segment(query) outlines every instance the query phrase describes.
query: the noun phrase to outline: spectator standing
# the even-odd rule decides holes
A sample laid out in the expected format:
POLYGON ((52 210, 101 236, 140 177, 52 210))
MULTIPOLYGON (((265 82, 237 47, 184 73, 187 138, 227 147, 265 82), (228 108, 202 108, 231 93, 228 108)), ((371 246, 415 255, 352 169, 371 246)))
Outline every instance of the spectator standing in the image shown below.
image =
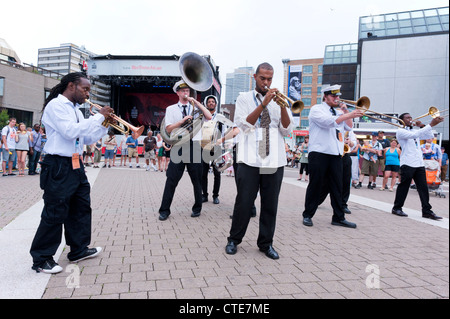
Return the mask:
POLYGON ((391 177, 391 186, 389 189, 392 193, 396 182, 400 168, 400 159, 401 151, 398 147, 398 143, 396 139, 393 139, 390 143, 390 147, 385 149, 383 152, 386 160, 385 163, 385 168, 382 186, 379 191, 385 191, 389 177, 391 177))
POLYGON ((304 142, 301 144, 300 149, 300 156, 301 154, 300 161, 300 168, 299 175, 300 173, 298 180, 302 180, 303 174, 304 171, 305 173, 305 181, 308 182, 309 171, 308 168, 308 152, 309 140, 309 136, 306 136, 304 142))
POLYGON ((37 165, 39 161, 42 149, 41 145, 42 143, 42 137, 41 128, 39 124, 35 124, 33 127, 32 137, 33 141, 31 144, 31 148, 29 149, 33 149, 32 153, 30 153, 29 158, 29 175, 35 175, 36 173, 37 165))
POLYGON ((157 142, 155 137, 153 137, 153 132, 149 129, 147 136, 143 141, 144 147, 144 158, 146 162, 146 171, 150 171, 150 166, 155 171, 157 171, 156 164, 156 157, 155 150, 157 142))
POLYGON ((382 152, 383 149, 381 144, 377 140, 378 135, 377 131, 372 134, 372 139, 369 143, 369 148, 364 150, 363 160, 361 172, 359 180, 359 184, 354 188, 360 188, 364 179, 364 176, 367 175, 369 176, 369 181, 368 188, 373 190, 376 186, 376 179, 378 175, 378 161, 377 163, 378 157, 382 152))
POLYGON ((101 160, 102 152, 102 139, 99 139, 94 145, 94 161, 93 168, 99 168, 99 166, 98 166, 101 160))
POLYGON ((8 124, 2 130, 2 138, 3 146, 2 157, 3 155, 2 164, 3 176, 11 176, 16 174, 12 173, 13 163, 16 156, 16 137, 17 131, 15 126, 16 124, 16 118, 11 117, 8 124), (8 173, 5 171, 8 164, 8 173))
POLYGON ((442 158, 441 165, 441 180, 442 182, 446 181, 446 177, 448 168, 449 158, 447 153, 445 153, 445 148, 443 147, 441 147, 442 158))
POLYGON ((32 133, 28 132, 24 123, 20 123, 18 129, 15 139, 16 141, 16 147, 15 145, 17 155, 18 163, 18 176, 23 177, 24 175, 26 160, 30 147, 30 142, 32 142, 32 133))
POLYGON ((108 138, 106 138, 105 143, 105 154, 104 159, 105 157, 105 163, 103 167, 108 167, 110 169, 113 164, 114 152, 114 150, 117 145, 117 143, 115 135, 113 131, 109 129, 108 134, 108 138))
MULTIPOLYGON (((390 147, 390 141, 383 135, 385 134, 384 131, 380 130, 379 132, 378 130, 378 137, 377 139, 378 141, 381 145, 383 150, 390 147)), ((384 175, 385 165, 385 159, 384 152, 382 151, 378 158, 377 162, 379 170, 380 170, 382 175, 384 175)))
MULTIPOLYGON (((172 146, 164 141, 163 143, 163 147, 165 151, 164 150, 165 166, 165 171, 167 171, 170 160, 170 153, 172 146)), ((156 170, 156 167, 155 168, 156 170)))
POLYGON ((126 162, 128 153, 127 143, 128 135, 126 132, 125 134, 121 140, 120 142, 119 149, 121 153, 120 167, 121 165, 126 166, 126 162))
POLYGON ((136 158, 136 168, 140 168, 139 162, 138 145, 138 140, 134 131, 131 136, 128 137, 126 141, 128 152, 129 163, 129 167, 132 168, 131 160, 133 157, 136 158))
POLYGON ((159 171, 163 171, 162 164, 163 166, 163 150, 164 152, 163 144, 163 140, 160 134, 158 132, 156 140, 156 149, 158 161, 158 167, 159 171))

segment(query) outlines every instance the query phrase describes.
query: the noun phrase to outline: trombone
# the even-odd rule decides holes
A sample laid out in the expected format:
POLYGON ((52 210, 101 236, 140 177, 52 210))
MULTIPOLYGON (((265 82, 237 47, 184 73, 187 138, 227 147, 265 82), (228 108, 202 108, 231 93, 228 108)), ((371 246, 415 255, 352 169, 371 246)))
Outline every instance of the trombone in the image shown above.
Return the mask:
POLYGON ((384 122, 388 124, 403 128, 406 126, 403 120, 400 119, 396 117, 373 111, 370 112, 383 116, 391 118, 398 121, 401 124, 398 124, 372 116, 365 114, 369 109, 370 105, 370 100, 368 97, 364 96, 355 101, 340 99, 339 102, 347 105, 364 111, 364 115, 370 118, 384 122))
MULTIPOLYGON (((119 123, 119 125, 114 124, 110 122, 109 123, 109 119, 105 119, 105 120, 102 124, 103 126, 108 127, 112 127, 119 131, 123 134, 129 134, 130 130, 136 134, 136 138, 143 134, 144 128, 144 126, 141 126, 138 128, 132 125, 119 117, 113 113, 112 114, 111 112, 110 117, 111 118, 119 123)), ((94 106, 98 111, 102 108, 100 105, 92 103, 92 102, 87 99, 85 101, 91 105, 90 110, 91 114, 93 114, 92 109, 94 106)))
MULTIPOLYGON (((440 111, 436 107, 432 106, 430 106, 428 111, 429 112, 416 118, 412 120, 412 122, 416 122, 419 119, 427 116, 431 116, 433 118, 439 117, 442 115, 440 114, 448 111, 448 109, 447 109, 440 111)), ((450 114, 447 114, 442 117, 445 117, 449 115, 450 114)))
MULTIPOLYGON (((300 100, 296 101, 294 101, 280 92, 277 92, 276 95, 279 100, 277 104, 284 108, 288 107, 289 109, 289 102, 291 105, 290 110, 291 108, 292 113, 297 114, 301 113, 304 107, 304 102, 300 100)), ((269 87, 265 86, 265 90, 269 90, 269 87)))

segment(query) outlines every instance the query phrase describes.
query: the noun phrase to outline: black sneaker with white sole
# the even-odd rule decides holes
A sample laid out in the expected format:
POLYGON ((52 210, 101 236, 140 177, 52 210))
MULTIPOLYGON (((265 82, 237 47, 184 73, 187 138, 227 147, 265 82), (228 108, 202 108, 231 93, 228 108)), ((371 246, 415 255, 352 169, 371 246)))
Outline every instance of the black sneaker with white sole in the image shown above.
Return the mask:
POLYGON ((51 274, 55 274, 60 272, 64 269, 56 263, 53 259, 48 259, 50 260, 47 260, 40 265, 33 265, 32 268, 34 270, 38 273, 41 272, 51 274))
POLYGON ((102 248, 100 247, 97 247, 93 248, 88 248, 84 254, 78 258, 73 260, 68 259, 72 262, 78 262, 89 258, 93 258, 100 254, 100 253, 102 250, 102 248))

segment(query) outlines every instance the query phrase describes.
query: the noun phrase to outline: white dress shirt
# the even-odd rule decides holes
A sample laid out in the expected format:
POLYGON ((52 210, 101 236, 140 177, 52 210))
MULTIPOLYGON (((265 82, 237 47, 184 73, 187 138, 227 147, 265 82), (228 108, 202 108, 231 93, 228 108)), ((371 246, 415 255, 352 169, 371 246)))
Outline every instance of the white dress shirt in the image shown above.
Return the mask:
POLYGON ((261 103, 264 97, 255 90, 245 93, 241 93, 237 99, 236 104, 234 122, 241 132, 237 136, 239 139, 237 150, 237 162, 242 162, 250 166, 256 167, 273 168, 278 168, 287 164, 284 137, 291 133, 293 126, 292 112, 288 111, 290 122, 286 129, 281 122, 281 110, 279 105, 272 101, 266 106, 269 112, 271 122, 269 128, 269 135, 270 147, 269 155, 265 158, 261 158, 259 154, 259 143, 263 141, 263 130, 260 126, 260 119, 253 125, 246 121, 248 115, 254 111, 261 103))
MULTIPOLYGON (((184 118, 183 113, 183 108, 182 104, 179 102, 177 103, 167 107, 166 110, 165 119, 165 123, 166 127, 169 125, 174 124, 180 121, 184 118)), ((193 106, 189 103, 187 103, 186 113, 187 115, 191 115, 192 114, 193 106)), ((201 141, 201 130, 199 130, 199 132, 194 136, 192 140, 195 141, 201 141)), ((202 113, 200 110, 194 115, 194 119, 198 118, 202 113)))
POLYGON ((309 152, 318 152, 331 155, 342 155, 344 146, 344 132, 352 129, 344 121, 339 124, 336 123, 336 119, 344 113, 340 109, 334 109, 337 115, 333 115, 328 104, 324 102, 321 104, 317 104, 312 107, 310 111, 309 118, 310 127, 309 128, 309 152), (342 134, 342 142, 337 138, 336 129, 342 134))
POLYGON ((107 128, 103 126, 104 116, 98 113, 86 120, 79 109, 79 105, 74 106, 74 104, 64 96, 60 94, 54 99, 49 102, 45 108, 42 119, 46 132, 47 140, 43 150, 48 154, 70 157, 75 153, 83 154, 83 145, 90 145, 97 141, 107 133, 107 128))
POLYGON ((420 140, 424 140, 434 138, 432 131, 432 127, 429 125, 424 126, 426 127, 416 130, 412 130, 408 127, 404 128, 400 128, 397 130, 396 137, 400 146, 402 150, 400 157, 400 166, 405 165, 412 167, 420 167, 424 166, 423 155, 421 149, 420 140))

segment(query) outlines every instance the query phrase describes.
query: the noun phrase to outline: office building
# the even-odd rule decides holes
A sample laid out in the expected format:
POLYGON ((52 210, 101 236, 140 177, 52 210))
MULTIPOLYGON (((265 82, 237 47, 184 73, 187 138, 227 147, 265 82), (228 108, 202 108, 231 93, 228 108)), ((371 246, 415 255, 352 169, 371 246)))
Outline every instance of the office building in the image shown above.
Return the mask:
POLYGON ((237 98, 241 92, 247 92, 253 90, 255 87, 255 81, 253 77, 255 71, 253 67, 242 67, 235 69, 234 73, 228 73, 226 76, 226 85, 225 104, 234 104, 237 98))

